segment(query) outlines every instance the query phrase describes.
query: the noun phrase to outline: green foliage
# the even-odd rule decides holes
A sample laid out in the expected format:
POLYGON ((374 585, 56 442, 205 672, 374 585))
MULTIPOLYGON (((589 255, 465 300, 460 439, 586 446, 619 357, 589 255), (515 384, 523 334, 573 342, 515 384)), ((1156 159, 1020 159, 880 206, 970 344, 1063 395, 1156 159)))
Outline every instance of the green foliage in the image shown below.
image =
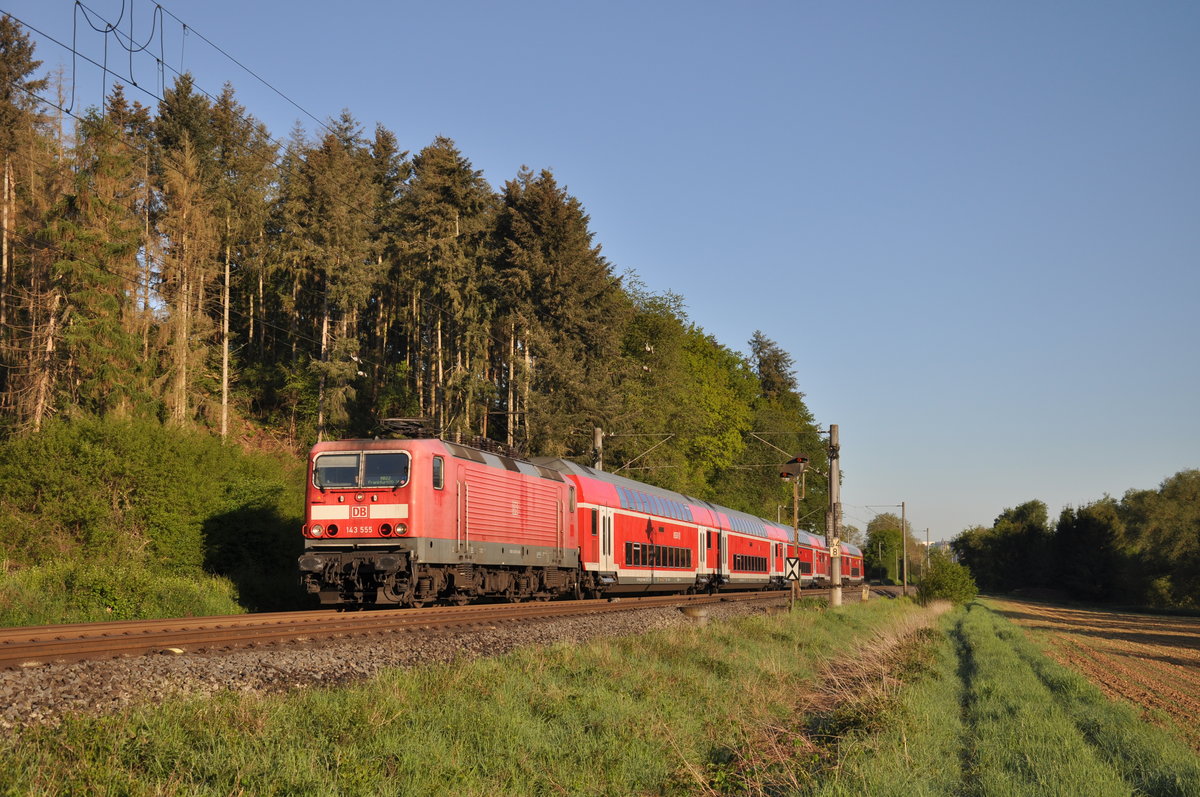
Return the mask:
POLYGON ((936 600, 947 600, 957 604, 964 604, 974 600, 978 593, 978 589, 968 569, 952 560, 945 552, 935 550, 930 553, 930 568, 917 583, 918 601, 924 605, 936 600))
POLYGON ((238 602, 237 590, 229 579, 202 573, 187 574, 165 573, 145 566, 115 559, 106 561, 80 561, 68 559, 8 572, 0 577, 0 626, 34 625, 166 617, 209 616, 242 613, 245 609, 238 602))
POLYGON ((985 591, 1003 591, 1022 587, 1063 586, 1080 599, 1140 604, 1160 608, 1200 609, 1200 470, 1186 470, 1166 479, 1158 490, 1129 490, 1120 501, 1107 497, 1077 509, 1065 508, 1053 530, 1048 529, 1045 504, 1035 500, 1004 512, 991 528, 977 527, 963 531, 952 543, 952 549, 985 591))
POLYGON ((0 442, 0 549, 7 560, 23 566, 46 565, 54 562, 121 563, 153 573, 199 579, 206 572, 234 578, 244 605, 251 607, 283 606, 295 602, 294 558, 299 552, 298 534, 300 498, 298 471, 266 457, 249 456, 209 435, 161 426, 157 422, 80 419, 51 422, 41 434, 0 442))
POLYGON ((1056 558, 1062 571, 1059 577, 1063 586, 1078 598, 1091 601, 1109 600, 1122 593, 1124 587, 1120 582, 1128 567, 1120 550, 1120 543, 1125 529, 1116 500, 1106 498, 1078 509, 1068 507, 1061 512, 1053 542, 1056 558))
POLYGON ((589 218, 580 202, 559 185, 549 170, 536 174, 524 168, 515 179, 505 183, 495 231, 496 266, 494 284, 486 289, 497 305, 497 337, 518 336, 531 352, 530 370, 521 365, 519 393, 526 383, 531 391, 526 420, 526 443, 533 451, 559 456, 578 453, 580 441, 571 439, 573 430, 605 422, 620 411, 620 391, 614 390, 613 365, 619 359, 622 334, 633 307, 589 230, 589 218))
MULTIPOLYGON (((596 240, 583 204, 548 170, 523 168, 497 192, 451 139, 440 136, 410 157, 391 132, 379 126, 369 137, 348 110, 312 138, 297 125, 281 152, 227 84, 215 100, 198 91, 190 74, 179 75, 155 109, 128 102, 118 86, 72 138, 40 119, 22 87, 42 87, 31 43, 7 17, 0 25, 0 69, 14 85, 0 88, 0 156, 19 151, 31 167, 16 182, 5 285, 0 285, 0 426, 16 434, 39 430, 51 417, 169 418, 180 430, 257 424, 302 446, 318 438, 371 436, 381 417, 422 417, 442 437, 487 437, 538 454, 590 459, 593 426, 608 432, 607 460, 638 478, 770 518, 792 501, 773 464, 802 453, 822 469, 826 451, 794 374, 795 358, 757 330, 744 356, 688 318, 680 295, 650 295, 632 274, 619 277, 596 240)), ((75 489, 74 505, 51 512, 12 501, 0 511, 19 524, 50 517, 53 535, 0 531, 0 542, 22 562, 62 551, 105 549, 179 568, 228 567, 228 545, 206 546, 202 517, 218 502, 204 487, 169 504, 156 500, 171 491, 121 457, 90 463, 89 479, 114 482, 110 497, 75 489)), ((828 486, 813 478, 800 512, 805 527, 818 532, 828 486)), ((49 465, 46 488, 61 501, 68 478, 49 465)), ((228 463, 204 461, 220 474, 228 463)))
POLYGON ((907 543, 910 583, 915 575, 915 563, 924 559, 924 547, 919 544, 913 533, 911 522, 904 521, 905 531, 901 532, 902 518, 895 513, 885 512, 877 515, 868 523, 866 543, 863 547, 865 565, 869 578, 882 580, 886 583, 899 584, 903 578, 904 561, 903 557, 904 547, 907 543))
POLYGON ((1200 470, 1186 470, 1166 479, 1157 490, 1128 491, 1120 503, 1118 514, 1125 530, 1120 536, 1122 548, 1130 559, 1130 569, 1136 584, 1142 586, 1144 598, 1150 605, 1167 608, 1200 608, 1200 470))

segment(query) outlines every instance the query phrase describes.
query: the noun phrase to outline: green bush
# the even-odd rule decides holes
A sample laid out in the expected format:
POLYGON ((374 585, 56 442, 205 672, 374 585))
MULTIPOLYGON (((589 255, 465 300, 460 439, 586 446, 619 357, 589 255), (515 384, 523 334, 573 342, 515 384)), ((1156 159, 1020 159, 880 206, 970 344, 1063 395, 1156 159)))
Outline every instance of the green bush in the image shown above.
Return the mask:
POLYGON ((88 622, 166 617, 223 615, 243 612, 234 586, 228 579, 203 573, 186 575, 156 573, 140 565, 128 563, 63 561, 8 572, 0 576, 0 626, 38 625, 71 622, 88 622))
MULTIPOLYGON (((164 426, 155 422, 77 418, 52 421, 40 433, 0 442, 0 559, 39 573, 51 564, 72 563, 71 581, 47 581, 44 603, 63 607, 64 619, 91 604, 85 595, 96 592, 94 603, 120 614, 128 604, 131 616, 149 616, 167 609, 152 595, 168 586, 181 595, 194 591, 196 610, 181 613, 211 613, 201 593, 213 590, 236 597, 248 609, 280 609, 303 605, 294 563, 301 550, 302 462, 251 454, 204 432, 164 426), (212 576, 224 577, 223 588, 209 585, 212 576)), ((19 586, 8 597, 18 605, 19 586)))
POLYGON ((943 551, 932 551, 929 570, 918 583, 917 595, 919 603, 926 604, 936 600, 947 600, 957 604, 965 604, 977 597, 978 589, 970 572, 967 568, 953 561, 943 551))

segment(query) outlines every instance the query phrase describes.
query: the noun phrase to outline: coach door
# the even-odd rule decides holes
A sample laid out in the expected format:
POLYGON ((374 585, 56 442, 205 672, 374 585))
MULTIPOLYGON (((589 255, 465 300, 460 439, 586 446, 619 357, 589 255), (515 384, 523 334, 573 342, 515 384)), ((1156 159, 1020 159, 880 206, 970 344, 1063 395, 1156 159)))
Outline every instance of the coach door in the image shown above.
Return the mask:
POLYGON ((598 567, 599 572, 613 572, 617 569, 614 552, 613 527, 614 511, 609 507, 600 507, 596 510, 598 514, 599 534, 598 567))
POLYGON ((457 469, 456 492, 457 514, 456 527, 456 549, 458 553, 465 553, 469 546, 469 489, 465 467, 460 465, 457 469))

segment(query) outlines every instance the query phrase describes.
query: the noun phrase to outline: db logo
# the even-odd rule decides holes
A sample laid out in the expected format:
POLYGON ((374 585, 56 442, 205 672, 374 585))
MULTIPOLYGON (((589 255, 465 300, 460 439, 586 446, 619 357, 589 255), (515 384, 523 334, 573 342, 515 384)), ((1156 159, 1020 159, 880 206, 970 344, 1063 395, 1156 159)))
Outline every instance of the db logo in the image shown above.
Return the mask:
POLYGON ((350 516, 353 518, 368 518, 368 506, 350 506, 350 516))

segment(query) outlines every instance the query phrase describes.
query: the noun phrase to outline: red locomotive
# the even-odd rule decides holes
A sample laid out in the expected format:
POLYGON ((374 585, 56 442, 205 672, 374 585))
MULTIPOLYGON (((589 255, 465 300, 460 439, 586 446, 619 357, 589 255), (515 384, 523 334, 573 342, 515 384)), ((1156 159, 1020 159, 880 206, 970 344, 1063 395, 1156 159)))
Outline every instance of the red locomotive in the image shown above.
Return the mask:
MULTIPOLYGON (((350 440, 317 444, 309 454, 304 553, 299 560, 302 582, 323 604, 421 606, 431 602, 465 603, 478 598, 547 600, 558 597, 595 597, 644 592, 682 592, 785 588, 785 558, 799 558, 802 586, 830 583, 829 552, 824 539, 801 531, 797 545, 790 527, 561 459, 520 460, 437 439, 412 440, 350 440)), ((864 577, 860 550, 842 544, 843 585, 861 584, 864 577)))

